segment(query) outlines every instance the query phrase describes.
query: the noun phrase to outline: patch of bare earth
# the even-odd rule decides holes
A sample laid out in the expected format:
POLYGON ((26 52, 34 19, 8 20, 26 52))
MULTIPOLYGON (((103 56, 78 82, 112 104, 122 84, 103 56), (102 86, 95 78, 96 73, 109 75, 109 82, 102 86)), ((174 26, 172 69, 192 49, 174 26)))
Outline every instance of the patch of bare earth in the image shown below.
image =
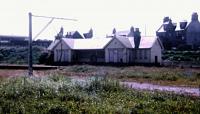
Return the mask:
MULTIPOLYGON (((0 77, 10 77, 23 76, 27 76, 28 74, 28 70, 12 70, 14 69, 10 70, 4 69, 0 69, 0 77)), ((33 73, 33 75, 37 77, 46 76, 53 74, 57 71, 55 70, 34 70, 33 73)))
POLYGON ((4 69, 2 70, 1 68, 0 73, 0 77, 11 77, 20 76, 24 75, 26 71, 24 70, 8 70, 4 69))

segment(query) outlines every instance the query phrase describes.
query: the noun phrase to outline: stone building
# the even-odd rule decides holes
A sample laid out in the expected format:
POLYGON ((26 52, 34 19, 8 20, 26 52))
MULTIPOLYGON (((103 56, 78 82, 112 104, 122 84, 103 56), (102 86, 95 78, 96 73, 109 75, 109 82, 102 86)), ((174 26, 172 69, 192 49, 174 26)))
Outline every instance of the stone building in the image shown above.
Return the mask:
POLYGON ((156 34, 161 40, 165 49, 169 50, 174 48, 183 49, 181 50, 192 49, 199 49, 200 45, 200 24, 198 19, 198 15, 197 13, 193 13, 192 15, 191 22, 190 21, 189 25, 187 21, 183 21, 178 23, 171 22, 173 21, 168 17, 166 17, 163 19, 163 23, 161 26, 156 32, 156 34))
POLYGON ((198 15, 197 13, 193 13, 192 15, 191 24, 190 22, 186 29, 186 44, 192 46, 192 48, 196 48, 200 47, 200 23, 198 19, 198 15))
MULTIPOLYGON (((112 37, 103 38, 77 39, 62 38, 59 40, 55 40, 48 48, 48 50, 52 52, 54 56, 54 62, 57 63, 110 63, 161 63, 162 61, 161 56, 161 52, 163 48, 161 41, 156 37, 142 37, 140 36, 137 38, 141 40, 135 40, 137 36, 134 37, 132 36, 117 35, 117 31, 112 37)), ((131 33, 131 30, 126 32, 131 33)))
POLYGON ((55 39, 59 39, 60 37, 64 38, 75 39, 88 39, 93 37, 93 30, 91 29, 90 28, 89 32, 81 34, 79 31, 69 31, 65 34, 64 35, 64 30, 61 26, 60 32, 55 36, 55 39))

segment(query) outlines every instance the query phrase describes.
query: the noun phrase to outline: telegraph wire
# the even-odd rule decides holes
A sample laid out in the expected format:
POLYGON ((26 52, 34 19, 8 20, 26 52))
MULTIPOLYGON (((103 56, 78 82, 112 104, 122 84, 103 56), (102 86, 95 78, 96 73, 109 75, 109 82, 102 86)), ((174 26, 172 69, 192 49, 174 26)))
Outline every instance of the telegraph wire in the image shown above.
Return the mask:
POLYGON ((62 18, 58 17, 54 17, 44 16, 32 15, 32 14, 30 11, 28 15, 29 15, 29 40, 28 45, 29 49, 27 50, 29 50, 28 57, 28 75, 31 76, 33 75, 33 70, 32 55, 32 17, 48 18, 52 18, 51 19, 46 25, 47 26, 42 27, 44 28, 42 29, 41 30, 34 38, 34 39, 38 37, 52 22, 54 19, 64 20, 73 21, 77 21, 76 19, 62 18))
POLYGON ((36 33, 36 36, 32 39, 34 40, 48 27, 53 21, 54 19, 65 20, 78 21, 75 19, 64 18, 58 17, 54 17, 46 16, 32 15, 32 17, 46 18, 51 18, 51 19, 41 30, 37 35, 36 33))
POLYGON ((61 20, 65 20, 78 21, 75 19, 66 18, 56 17, 45 16, 33 15, 31 16, 35 17, 48 18, 52 18, 61 20))
POLYGON ((46 28, 53 22, 54 18, 52 18, 41 30, 37 35, 36 33, 36 36, 32 39, 35 40, 46 28))

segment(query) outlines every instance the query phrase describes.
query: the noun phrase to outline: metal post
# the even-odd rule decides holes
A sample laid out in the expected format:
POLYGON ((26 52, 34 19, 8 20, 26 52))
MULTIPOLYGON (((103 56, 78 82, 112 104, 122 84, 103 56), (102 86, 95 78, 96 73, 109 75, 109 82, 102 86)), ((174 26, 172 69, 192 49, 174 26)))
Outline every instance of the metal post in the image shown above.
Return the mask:
POLYGON ((29 48, 28 51, 29 49, 28 60, 28 71, 29 69, 28 75, 31 76, 33 75, 32 62, 32 13, 29 13, 29 43, 28 44, 29 48))
POLYGON ((145 25, 145 37, 146 35, 146 23, 145 25))

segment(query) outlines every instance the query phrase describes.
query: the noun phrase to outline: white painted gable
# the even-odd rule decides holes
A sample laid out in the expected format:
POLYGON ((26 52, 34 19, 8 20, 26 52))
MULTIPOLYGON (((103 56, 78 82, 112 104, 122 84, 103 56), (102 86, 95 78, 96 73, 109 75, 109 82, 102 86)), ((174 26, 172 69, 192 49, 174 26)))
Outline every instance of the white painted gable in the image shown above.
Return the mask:
POLYGON ((116 39, 114 39, 104 48, 110 48, 108 49, 113 48, 125 48, 125 47, 119 40, 115 38, 116 39))

